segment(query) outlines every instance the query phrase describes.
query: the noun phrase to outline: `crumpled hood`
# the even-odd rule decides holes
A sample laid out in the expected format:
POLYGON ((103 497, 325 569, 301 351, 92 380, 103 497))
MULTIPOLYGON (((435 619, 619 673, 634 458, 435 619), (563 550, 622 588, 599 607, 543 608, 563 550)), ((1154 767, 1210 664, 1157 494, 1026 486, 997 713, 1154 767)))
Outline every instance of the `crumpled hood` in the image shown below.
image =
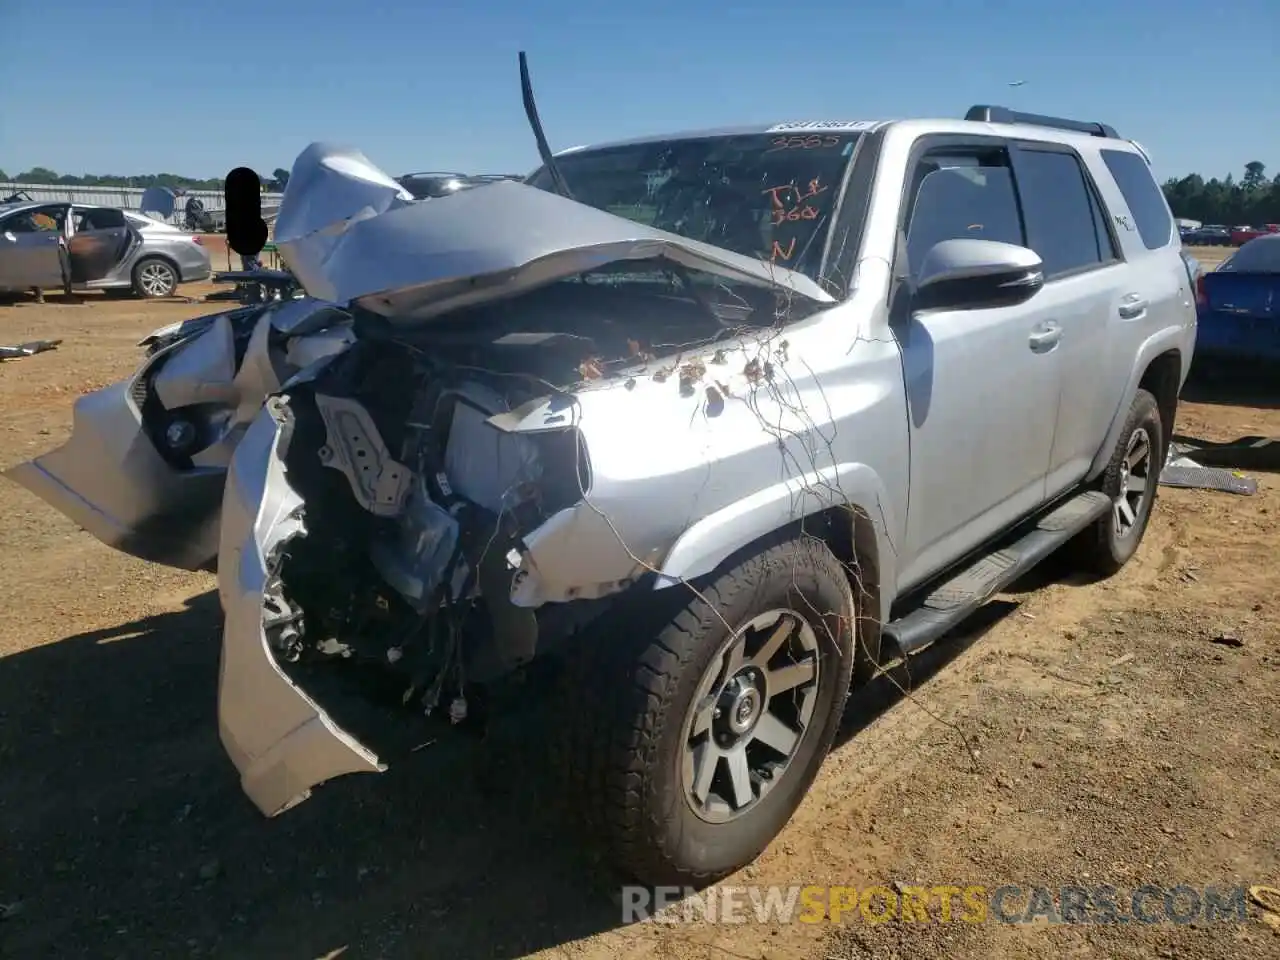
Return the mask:
POLYGON ((648 227, 523 183, 500 181, 424 202, 414 201, 408 192, 356 150, 316 142, 296 159, 276 224, 275 240, 282 259, 310 296, 339 304, 353 303, 402 323, 423 320, 460 307, 511 296, 612 262, 661 258, 730 279, 773 286, 824 304, 835 300, 809 277, 760 260, 648 227))

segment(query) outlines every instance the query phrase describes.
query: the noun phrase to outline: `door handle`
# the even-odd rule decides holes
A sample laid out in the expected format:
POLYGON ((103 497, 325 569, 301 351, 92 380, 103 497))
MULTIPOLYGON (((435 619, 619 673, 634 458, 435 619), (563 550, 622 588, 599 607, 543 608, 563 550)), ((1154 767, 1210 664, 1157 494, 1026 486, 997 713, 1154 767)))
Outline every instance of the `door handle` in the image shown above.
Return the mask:
POLYGON ((1043 352, 1051 349, 1058 344, 1062 335, 1062 329, 1056 322, 1050 321, 1040 325, 1030 334, 1029 341, 1030 348, 1035 352, 1043 352))
POLYGON ((1148 301, 1134 292, 1124 297, 1118 309, 1118 313, 1121 319, 1128 320, 1136 319, 1144 314, 1148 306, 1148 301))

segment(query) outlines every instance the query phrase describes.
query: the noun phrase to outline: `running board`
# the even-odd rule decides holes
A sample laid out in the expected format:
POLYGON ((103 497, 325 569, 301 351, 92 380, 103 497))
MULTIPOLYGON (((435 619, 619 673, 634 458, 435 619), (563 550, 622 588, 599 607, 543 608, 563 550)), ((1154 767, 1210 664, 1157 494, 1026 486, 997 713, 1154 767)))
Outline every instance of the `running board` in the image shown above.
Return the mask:
POLYGON ((979 558, 933 589, 916 609, 883 627, 883 635, 895 643, 901 656, 910 656, 926 648, 971 615, 989 599, 1036 566, 1065 543, 1111 509, 1111 499, 1099 491, 1087 491, 1073 497, 1042 516, 1031 529, 1014 542, 979 558))

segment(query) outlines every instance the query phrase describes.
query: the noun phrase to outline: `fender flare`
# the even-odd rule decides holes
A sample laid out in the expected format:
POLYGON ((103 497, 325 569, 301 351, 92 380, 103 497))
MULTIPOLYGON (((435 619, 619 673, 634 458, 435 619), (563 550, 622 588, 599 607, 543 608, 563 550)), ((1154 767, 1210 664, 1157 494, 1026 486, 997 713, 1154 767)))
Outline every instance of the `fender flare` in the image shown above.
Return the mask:
POLYGON ((884 483, 874 470, 863 463, 845 463, 774 484, 698 520, 677 539, 664 558, 654 589, 660 589, 710 573, 736 551, 790 524, 834 506, 849 506, 864 513, 874 525, 880 583, 880 617, 885 619, 894 596, 896 579, 896 550, 888 532, 897 529, 884 483))
POLYGON ((1185 379, 1190 357, 1185 355, 1186 329, 1181 326, 1168 326, 1149 336, 1140 346, 1119 405, 1114 413, 1104 441, 1097 452, 1086 477, 1087 482, 1093 480, 1103 472, 1119 439, 1130 408, 1142 379, 1155 358, 1173 350, 1183 354, 1181 379, 1185 379))

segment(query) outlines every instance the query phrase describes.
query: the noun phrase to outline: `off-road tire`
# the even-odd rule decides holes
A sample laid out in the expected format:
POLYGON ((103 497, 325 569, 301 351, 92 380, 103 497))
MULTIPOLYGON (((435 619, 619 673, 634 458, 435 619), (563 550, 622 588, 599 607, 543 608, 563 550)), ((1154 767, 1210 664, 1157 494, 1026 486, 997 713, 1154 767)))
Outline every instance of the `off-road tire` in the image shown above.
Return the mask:
POLYGON ((1114 510, 1110 510, 1074 539, 1070 549, 1074 560, 1085 571, 1104 577, 1113 575, 1123 567, 1136 552, 1145 533, 1158 492, 1159 476, 1166 456, 1164 433, 1157 401, 1149 391, 1138 389, 1108 464, 1100 478, 1098 488, 1114 500, 1120 493, 1124 464, 1131 440, 1138 430, 1145 431, 1150 447, 1150 462, 1146 489, 1133 526, 1128 535, 1121 538, 1114 510))
POLYGON ((752 862, 786 825, 812 784, 838 730, 854 667, 854 599, 844 567, 825 545, 814 538, 787 536, 768 543, 755 553, 710 576, 697 595, 681 584, 645 594, 634 607, 577 647, 562 679, 557 765, 569 788, 571 804, 612 865, 628 879, 651 885, 705 886, 752 862), (820 663, 815 705, 807 730, 780 781, 749 810, 727 823, 712 824, 698 817, 686 801, 681 772, 686 718, 701 679, 729 634, 765 611, 780 607, 809 612, 806 618, 818 637, 820 663), (658 622, 644 622, 646 607, 658 622))

